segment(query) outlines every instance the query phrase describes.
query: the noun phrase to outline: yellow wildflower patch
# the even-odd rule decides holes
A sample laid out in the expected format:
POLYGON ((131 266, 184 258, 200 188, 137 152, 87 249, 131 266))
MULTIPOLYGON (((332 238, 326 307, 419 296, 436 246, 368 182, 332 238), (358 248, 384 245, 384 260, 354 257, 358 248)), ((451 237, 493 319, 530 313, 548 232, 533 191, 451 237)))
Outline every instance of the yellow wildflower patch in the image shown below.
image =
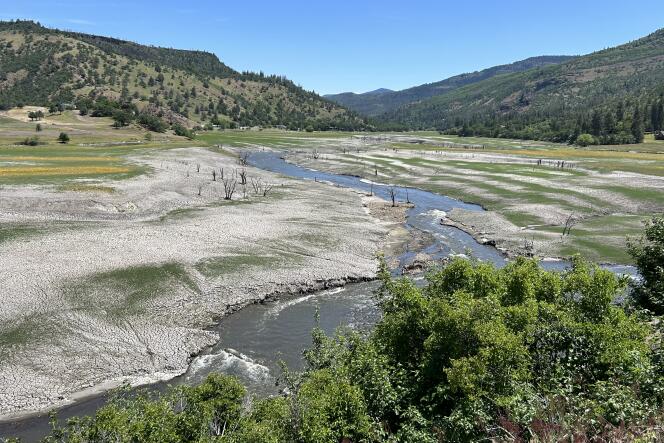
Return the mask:
POLYGON ((66 175, 81 175, 104 174, 114 174, 127 173, 131 171, 131 169, 126 167, 118 167, 114 166, 100 167, 83 166, 81 167, 14 167, 0 168, 0 177, 24 176, 33 175, 49 176, 66 175))
POLYGON ((5 156, 0 156, 0 160, 7 161, 69 161, 92 162, 106 162, 118 160, 116 158, 107 156, 62 156, 58 157, 52 156, 5 156))

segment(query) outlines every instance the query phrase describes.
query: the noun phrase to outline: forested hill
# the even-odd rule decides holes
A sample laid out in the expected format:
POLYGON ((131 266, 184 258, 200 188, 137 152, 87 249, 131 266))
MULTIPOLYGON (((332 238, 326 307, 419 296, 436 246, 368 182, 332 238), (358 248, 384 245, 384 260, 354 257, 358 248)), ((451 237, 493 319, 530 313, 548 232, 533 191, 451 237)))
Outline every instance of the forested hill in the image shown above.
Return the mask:
POLYGON ((333 95, 326 95, 325 97, 361 114, 369 116, 376 116, 396 109, 401 106, 430 98, 436 96, 448 93, 460 87, 478 82, 499 75, 520 72, 530 69, 560 63, 572 59, 572 56, 541 56, 530 58, 512 63, 493 67, 479 71, 457 75, 441 81, 425 84, 399 91, 394 91, 382 89, 361 94, 349 93, 344 93, 333 95))
POLYGON ((664 130, 664 116, 662 96, 664 89, 664 30, 660 30, 641 39, 616 47, 600 51, 556 65, 533 69, 520 73, 497 76, 457 89, 447 94, 405 106, 382 115, 380 120, 416 128, 436 128, 450 133, 574 142, 583 134, 582 143, 634 143, 642 140, 644 130, 664 130))
POLYGON ((364 120, 340 106, 300 87, 284 77, 267 76, 262 73, 239 73, 221 62, 216 55, 206 52, 153 47, 106 37, 50 29, 31 21, 0 22, 0 107, 6 108, 21 105, 39 105, 46 106, 75 104, 108 115, 115 108, 156 115, 171 123, 176 122, 188 126, 213 123, 228 126, 284 125, 294 129, 310 127, 314 129, 359 129, 367 126, 364 120))

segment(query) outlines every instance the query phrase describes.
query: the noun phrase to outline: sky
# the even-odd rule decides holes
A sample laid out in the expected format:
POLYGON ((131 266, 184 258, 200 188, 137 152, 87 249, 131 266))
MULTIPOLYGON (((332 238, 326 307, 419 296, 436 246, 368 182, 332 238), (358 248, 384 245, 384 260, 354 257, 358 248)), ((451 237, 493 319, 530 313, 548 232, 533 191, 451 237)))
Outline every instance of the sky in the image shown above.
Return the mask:
POLYGON ((661 10, 661 0, 494 0, 439 1, 427 0, 337 0, 333 1, 297 0, 266 1, 218 0, 178 1, 106 0, 0 0, 0 19, 33 19, 51 27, 109 36, 154 45, 213 52, 226 64, 237 70, 263 71, 268 74, 284 75, 306 88, 322 94, 351 91, 363 92, 383 87, 396 90, 538 55, 584 54, 637 39, 664 26, 661 10))

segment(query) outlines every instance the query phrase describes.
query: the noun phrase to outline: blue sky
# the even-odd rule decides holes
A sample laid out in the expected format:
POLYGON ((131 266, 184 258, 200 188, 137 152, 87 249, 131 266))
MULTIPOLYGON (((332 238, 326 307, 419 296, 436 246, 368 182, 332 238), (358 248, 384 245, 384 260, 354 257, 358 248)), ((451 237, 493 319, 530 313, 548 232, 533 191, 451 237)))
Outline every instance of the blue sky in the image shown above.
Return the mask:
POLYGON ((32 18, 49 26, 111 36, 149 44, 212 51, 233 68, 285 75, 308 89, 323 93, 350 91, 360 92, 382 87, 399 89, 533 56, 547 54, 583 54, 638 38, 664 26, 661 16, 661 0, 558 0, 554 1, 524 0, 478 0, 454 1, 402 0, 273 1, 203 0, 198 1, 84 0, 0 0, 0 19, 32 18))

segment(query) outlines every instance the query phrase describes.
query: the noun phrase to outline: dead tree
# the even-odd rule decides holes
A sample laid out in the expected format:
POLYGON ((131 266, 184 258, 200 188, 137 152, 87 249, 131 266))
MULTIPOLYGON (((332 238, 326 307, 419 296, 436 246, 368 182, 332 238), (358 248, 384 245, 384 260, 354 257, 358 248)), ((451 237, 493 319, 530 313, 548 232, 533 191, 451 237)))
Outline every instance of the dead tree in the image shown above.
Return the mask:
POLYGON ((394 187, 390 187, 388 191, 392 202, 392 207, 396 207, 396 190, 394 187))
POLYGON ((198 191, 197 195, 200 196, 201 196, 202 188, 203 188, 203 184, 199 184, 198 187, 198 191))
POLYGON ((200 173, 200 163, 197 163, 197 173, 200 173))
POLYGON ((534 255, 534 239, 528 240, 529 239, 524 239, 524 255, 527 257, 533 257, 534 255))
POLYGON ((246 166, 248 163, 249 152, 240 152, 238 158, 238 164, 242 166, 246 166))
POLYGON ((233 179, 224 179, 223 181, 225 200, 232 200, 232 197, 235 191, 236 185, 237 185, 237 181, 233 179))
POLYGON ((274 185, 272 184, 266 183, 263 187, 263 196, 266 197, 269 192, 270 192, 274 185))
POLYGON ((216 170, 213 169, 212 172, 212 177, 213 181, 216 181, 216 170))
POLYGON ((571 213, 567 218, 564 225, 562 236, 563 237, 567 235, 568 236, 570 235, 571 229, 576 223, 576 220, 573 213, 571 213))
POLYGON ((220 179, 223 180, 224 178, 224 168, 222 168, 224 167, 220 168, 220 179))
POLYGON ((312 157, 313 159, 317 159, 319 158, 319 154, 317 150, 318 149, 314 149, 312 152, 312 157))
POLYGON ((242 169, 239 173, 240 180, 240 184, 244 186, 245 185, 247 184, 247 179, 246 170, 242 169))
POLYGON ((262 180, 260 178, 256 180, 255 181, 252 177, 251 180, 251 184, 255 194, 258 195, 262 194, 263 188, 262 180))
POLYGON ((406 203, 409 204, 410 204, 409 196, 409 192, 407 188, 406 191, 406 203))

